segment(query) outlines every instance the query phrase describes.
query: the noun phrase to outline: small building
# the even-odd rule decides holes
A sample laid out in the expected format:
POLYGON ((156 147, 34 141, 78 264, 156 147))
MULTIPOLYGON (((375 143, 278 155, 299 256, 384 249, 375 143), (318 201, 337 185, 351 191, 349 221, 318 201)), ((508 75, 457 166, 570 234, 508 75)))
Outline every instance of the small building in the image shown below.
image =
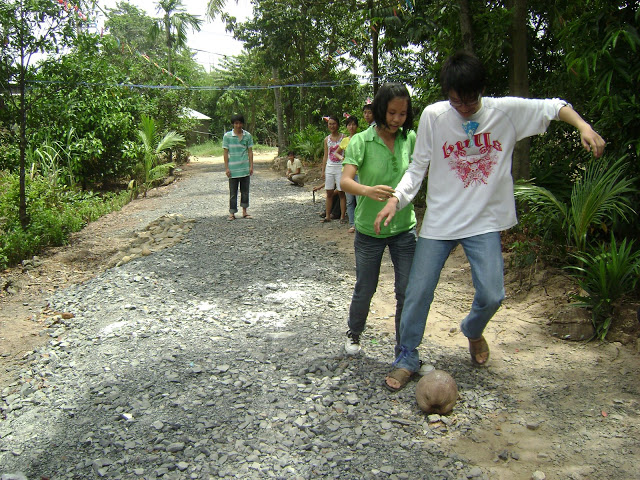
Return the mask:
POLYGON ((183 118, 187 118, 195 121, 191 129, 188 133, 186 138, 187 146, 203 143, 209 140, 210 136, 209 132, 212 119, 204 114, 190 108, 185 108, 183 118))

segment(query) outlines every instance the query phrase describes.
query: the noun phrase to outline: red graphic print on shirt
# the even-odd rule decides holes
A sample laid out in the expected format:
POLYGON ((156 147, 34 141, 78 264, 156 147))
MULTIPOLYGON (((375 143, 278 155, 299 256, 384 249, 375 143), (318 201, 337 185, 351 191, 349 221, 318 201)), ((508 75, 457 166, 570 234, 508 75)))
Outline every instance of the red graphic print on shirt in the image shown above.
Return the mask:
POLYGON ((461 179, 465 188, 475 184, 487 184, 487 180, 497 162, 498 155, 495 151, 502 151, 501 145, 499 141, 491 141, 490 137, 490 133, 473 134, 473 143, 468 139, 458 141, 451 145, 446 142, 443 146, 444 158, 448 160, 449 167, 454 171, 457 177, 461 179))

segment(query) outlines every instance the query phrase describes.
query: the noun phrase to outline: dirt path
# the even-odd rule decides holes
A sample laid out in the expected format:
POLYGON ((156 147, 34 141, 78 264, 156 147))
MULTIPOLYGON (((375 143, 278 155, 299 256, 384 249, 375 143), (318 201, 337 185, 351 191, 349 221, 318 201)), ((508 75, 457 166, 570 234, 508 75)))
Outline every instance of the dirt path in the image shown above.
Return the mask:
MULTIPOLYGON (((492 349, 490 366, 479 373, 490 376, 498 393, 508 399, 506 409, 496 409, 494 414, 480 419, 480 428, 465 436, 444 436, 438 441, 491 473, 490 479, 529 479, 535 471, 544 472, 549 479, 640 478, 637 461, 640 456, 640 361, 632 329, 619 338, 627 343, 568 342, 552 336, 555 327, 548 324, 554 317, 576 314, 566 306, 571 283, 557 271, 527 272, 527 276, 507 268, 507 299, 486 330, 485 335, 492 349)), ((83 281, 112 266, 111 257, 131 241, 134 232, 141 230, 149 221, 142 213, 163 202, 163 193, 179 187, 180 181, 154 191, 148 198, 136 200, 119 211, 106 216, 74 235, 68 247, 53 249, 32 265, 2 271, 0 299, 0 389, 15 381, 27 366, 23 357, 48 340, 47 329, 56 319, 46 306, 46 298, 58 288, 83 281)), ((470 306, 473 291, 467 261, 458 248, 445 265, 432 309, 422 350, 424 356, 429 358, 429 345, 455 347, 457 354, 451 358, 432 358, 437 367, 453 362, 468 362, 467 343, 457 325, 470 306)), ((379 288, 372 303, 370 322, 392 333, 394 305, 392 267, 386 257, 379 288)), ((337 233, 310 225, 309 232, 321 241, 335 241, 343 255, 353 259, 353 236, 341 230, 337 233)), ((202 164, 220 159, 197 159, 184 166, 181 178, 196 175, 202 164)), ((269 168, 273 155, 256 156, 257 167, 263 175, 280 175, 269 168)), ((308 182, 307 189, 318 182, 308 182)))

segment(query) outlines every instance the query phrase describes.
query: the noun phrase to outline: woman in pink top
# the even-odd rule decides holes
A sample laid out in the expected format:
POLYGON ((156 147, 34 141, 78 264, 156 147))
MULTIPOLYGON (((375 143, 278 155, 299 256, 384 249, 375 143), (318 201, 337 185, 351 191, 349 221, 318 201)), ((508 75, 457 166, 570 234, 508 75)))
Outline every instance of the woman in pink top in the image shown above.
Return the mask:
POLYGON ((339 148, 340 143, 345 136, 339 132, 339 121, 337 117, 333 116, 328 116, 328 127, 330 134, 324 139, 323 174, 325 180, 326 200, 325 217, 322 222, 330 222, 334 195, 336 191, 340 201, 341 216, 340 223, 346 223, 346 198, 344 193, 340 187, 340 183, 342 171, 342 162, 340 158, 336 156, 336 152, 339 148))

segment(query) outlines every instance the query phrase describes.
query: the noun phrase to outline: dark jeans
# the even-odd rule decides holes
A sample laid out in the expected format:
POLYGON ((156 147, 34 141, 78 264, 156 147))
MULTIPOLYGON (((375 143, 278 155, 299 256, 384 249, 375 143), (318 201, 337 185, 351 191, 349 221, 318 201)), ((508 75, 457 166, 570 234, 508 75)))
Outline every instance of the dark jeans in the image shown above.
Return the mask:
POLYGON ((359 334, 364 330, 372 298, 377 288, 382 258, 385 248, 388 246, 395 273, 396 314, 395 318, 396 332, 396 342, 400 341, 399 326, 412 262, 416 244, 416 231, 412 230, 387 238, 372 237, 361 233, 356 230, 354 242, 356 263, 356 283, 349 311, 348 327, 352 332, 359 334))
POLYGON ((240 206, 243 208, 249 208, 250 175, 245 177, 233 178, 229 178, 230 201, 229 206, 229 213, 234 214, 238 212, 237 202, 238 192, 238 187, 239 185, 241 195, 240 206))

